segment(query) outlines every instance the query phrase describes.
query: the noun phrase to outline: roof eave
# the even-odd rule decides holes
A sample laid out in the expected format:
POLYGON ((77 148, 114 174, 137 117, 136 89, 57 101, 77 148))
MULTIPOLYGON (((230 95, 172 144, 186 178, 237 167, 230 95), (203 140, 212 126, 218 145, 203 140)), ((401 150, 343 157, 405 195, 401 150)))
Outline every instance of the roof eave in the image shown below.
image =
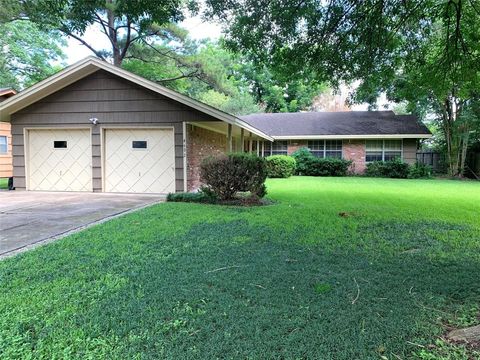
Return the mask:
POLYGON ((366 135, 288 135, 284 135, 280 136, 274 135, 272 136, 274 140, 305 140, 338 139, 424 139, 431 138, 433 134, 370 134, 366 135))

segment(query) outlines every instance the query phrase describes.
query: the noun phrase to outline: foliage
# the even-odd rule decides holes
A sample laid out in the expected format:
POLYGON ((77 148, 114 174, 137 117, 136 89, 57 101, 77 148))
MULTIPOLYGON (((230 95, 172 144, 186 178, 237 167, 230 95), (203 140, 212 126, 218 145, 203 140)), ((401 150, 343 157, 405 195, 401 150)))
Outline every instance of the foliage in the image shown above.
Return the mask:
POLYGON ((320 81, 327 81, 336 87, 343 82, 351 83, 360 79, 360 85, 350 99, 352 103, 368 102, 374 107, 379 95, 384 92, 391 101, 408 103, 408 111, 423 116, 428 113, 433 114, 442 133, 447 156, 450 175, 463 176, 466 149, 471 141, 470 135, 479 117, 464 114, 479 102, 480 66, 477 55, 480 51, 480 23, 478 19, 480 8, 476 1, 451 0, 441 1, 430 0, 418 1, 348 1, 342 0, 322 1, 308 0, 297 3, 289 0, 280 0, 266 3, 258 0, 245 0, 231 1, 207 0, 207 16, 221 20, 227 29, 226 42, 231 49, 252 54, 255 59, 277 72, 285 75, 310 72, 320 81))
POLYGON ((61 61, 65 57, 61 47, 66 44, 57 31, 51 31, 42 28, 29 21, 18 20, 1 24, 0 22, 0 87, 6 87, 20 90, 33 84, 43 79, 59 70, 59 66, 52 66, 52 63, 61 61))
POLYGON ((200 191, 199 192, 193 193, 184 192, 176 193, 169 193, 167 196, 167 202, 182 202, 205 203, 215 203, 217 199, 209 193, 200 191))
POLYGON ((219 200, 232 200, 238 192, 249 192, 254 196, 262 197, 267 193, 264 185, 267 175, 266 164, 265 159, 252 154, 240 153, 232 153, 232 154, 206 158, 201 165, 201 181, 216 194, 219 200))
POLYGON ((291 156, 296 160, 296 174, 299 175, 306 175, 310 164, 315 158, 314 156, 307 147, 303 147, 293 152, 291 156))
POLYGON ((353 161, 335 158, 321 158, 313 157, 313 159, 309 160, 306 165, 305 176, 347 176, 349 168, 353 161))
MULTIPOLYGON (((371 177, 401 178, 405 179, 409 176, 410 172, 410 168, 408 164, 404 162, 399 159, 388 161, 377 161, 366 164, 366 168, 365 175, 371 177)), ((419 172, 425 169, 418 168, 419 172)), ((412 175, 416 173, 415 171, 412 175)))
MULTIPOLYGON (((181 0, 172 0, 165 2, 138 0, 134 1, 124 0, 93 0, 89 1, 77 0, 59 0, 55 1, 37 0, 27 0, 22 3, 22 12, 27 18, 36 23, 41 27, 45 26, 57 29, 66 35, 77 40, 100 58, 105 60, 112 59, 115 65, 120 66, 131 45, 135 43, 142 43, 150 47, 157 39, 167 39, 170 35, 168 24, 183 20, 186 2, 181 0), (108 39, 111 45, 111 50, 98 49, 94 41, 89 40, 84 36, 88 26, 96 26, 108 39)), ((188 5, 195 10, 194 2, 190 1, 188 5)))
POLYGON ((415 163, 415 164, 409 167, 408 178, 413 179, 421 179, 419 178, 427 179, 432 177, 432 168, 429 166, 425 164, 418 162, 415 163))
POLYGON ((294 158, 290 156, 282 155, 274 155, 266 158, 266 161, 268 177, 273 178, 287 178, 295 174, 296 162, 294 158))
POLYGON ((0 261, 0 359, 84 358, 97 359, 181 359, 187 356, 205 359, 230 358, 252 359, 267 358, 298 359, 379 359, 379 349, 385 358, 413 359, 419 352, 437 354, 428 358, 448 358, 457 349, 467 352, 461 358, 480 358, 478 350, 464 348, 460 345, 439 346, 436 340, 445 333, 445 319, 461 318, 479 303, 480 189, 480 183, 431 180, 390 180, 367 178, 327 178, 293 177, 288 179, 267 179, 269 196, 277 202, 272 206, 249 208, 205 206, 199 204, 163 203, 114 219, 15 257, 0 261), (342 210, 359 214, 348 218, 337 216, 342 210), (356 281, 360 290, 358 300, 351 304, 357 293, 356 281))

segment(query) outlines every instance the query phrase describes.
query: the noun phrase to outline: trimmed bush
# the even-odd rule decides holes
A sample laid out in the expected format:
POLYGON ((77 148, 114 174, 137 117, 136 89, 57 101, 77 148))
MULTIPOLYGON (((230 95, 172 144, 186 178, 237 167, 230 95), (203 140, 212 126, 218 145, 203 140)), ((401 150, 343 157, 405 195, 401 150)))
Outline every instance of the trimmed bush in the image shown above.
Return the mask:
POLYGON ((296 162, 294 158, 290 156, 282 155, 274 155, 266 158, 267 164, 267 173, 268 177, 273 178, 287 178, 295 174, 296 162))
POLYGON ((348 174, 348 170, 352 162, 347 160, 335 158, 319 158, 313 157, 307 164, 307 168, 305 171, 305 175, 310 176, 345 176, 348 174))
POLYGON ((253 154, 233 153, 232 154, 206 158, 201 165, 200 177, 205 186, 215 194, 219 200, 233 200, 238 192, 249 192, 255 196, 262 197, 266 195, 266 188, 264 184, 267 176, 266 160, 253 154))
POLYGON ((205 192, 199 191, 201 192, 193 193, 184 192, 176 193, 169 193, 167 196, 167 202, 183 202, 206 203, 216 203, 216 197, 209 194, 205 192))
POLYGON ((375 177, 398 178, 407 178, 409 174, 409 165, 398 159, 390 161, 380 161, 374 162, 367 164, 365 174, 366 176, 375 177))
POLYGON ((308 148, 304 147, 294 152, 292 156, 296 161, 296 172, 298 175, 313 176, 347 176, 349 168, 353 161, 335 158, 318 158, 313 155, 308 148))
POLYGON ((292 153, 293 154, 291 156, 295 159, 296 163, 296 172, 294 172, 298 175, 306 175, 306 173, 312 161, 314 161, 315 157, 310 151, 307 147, 303 147, 292 153))
POLYGON ((409 168, 408 178, 413 179, 419 179, 424 178, 422 179, 427 179, 432 177, 432 172, 433 172, 431 167, 425 164, 417 162, 417 163, 409 168))

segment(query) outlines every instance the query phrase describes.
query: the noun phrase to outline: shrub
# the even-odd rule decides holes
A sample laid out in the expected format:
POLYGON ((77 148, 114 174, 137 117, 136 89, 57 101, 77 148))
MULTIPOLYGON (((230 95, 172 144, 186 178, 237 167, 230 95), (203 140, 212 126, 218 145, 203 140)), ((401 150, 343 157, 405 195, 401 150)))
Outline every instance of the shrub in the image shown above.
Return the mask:
POLYGON ((315 157, 310 151, 307 147, 302 147, 294 152, 292 155, 296 162, 296 174, 301 175, 306 175, 307 170, 310 165, 311 162, 314 161, 315 157))
POLYGON ((267 177, 266 160, 253 154, 235 153, 232 154, 206 158, 201 165, 200 177, 202 182, 217 196, 219 200, 232 200, 238 192, 245 192, 249 191, 253 196, 263 197, 266 193, 266 189, 264 183, 267 177))
POLYGON ((408 178, 413 179, 427 178, 427 179, 432 177, 432 168, 429 166, 425 164, 417 162, 417 163, 409 168, 408 178))
POLYGON ((295 173, 296 163, 295 159, 293 157, 284 155, 274 155, 266 158, 267 164, 267 171, 268 177, 273 178, 287 178, 291 176, 295 173))
POLYGON ((167 202, 183 202, 206 203, 216 203, 216 197, 204 192, 200 191, 201 192, 193 193, 184 192, 176 193, 169 193, 167 196, 167 202))
POLYGON ((366 168, 365 175, 372 177, 400 178, 407 178, 409 174, 409 164, 405 163, 399 159, 394 159, 396 160, 382 162, 382 161, 374 162, 367 164, 366 168))
POLYGON ((346 176, 349 168, 352 162, 347 160, 335 158, 318 158, 314 157, 307 164, 306 163, 307 167, 304 174, 308 176, 346 176))

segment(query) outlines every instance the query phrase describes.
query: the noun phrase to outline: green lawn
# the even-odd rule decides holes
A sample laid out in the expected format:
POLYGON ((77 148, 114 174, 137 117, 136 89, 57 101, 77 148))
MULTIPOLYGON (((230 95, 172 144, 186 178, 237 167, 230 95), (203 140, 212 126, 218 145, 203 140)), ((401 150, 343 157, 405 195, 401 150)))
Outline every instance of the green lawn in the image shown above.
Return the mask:
POLYGON ((7 189, 8 187, 8 178, 0 178, 0 189, 7 189))
POLYGON ((480 183, 436 180, 426 181, 355 178, 296 178, 268 181, 269 197, 278 203, 269 206, 245 208, 177 203, 162 204, 111 221, 36 250, 0 262, 0 358, 83 358, 258 359, 263 358, 300 359, 455 359, 478 358, 480 353, 473 349, 450 345, 441 340, 447 329, 477 324, 480 307, 480 183))

